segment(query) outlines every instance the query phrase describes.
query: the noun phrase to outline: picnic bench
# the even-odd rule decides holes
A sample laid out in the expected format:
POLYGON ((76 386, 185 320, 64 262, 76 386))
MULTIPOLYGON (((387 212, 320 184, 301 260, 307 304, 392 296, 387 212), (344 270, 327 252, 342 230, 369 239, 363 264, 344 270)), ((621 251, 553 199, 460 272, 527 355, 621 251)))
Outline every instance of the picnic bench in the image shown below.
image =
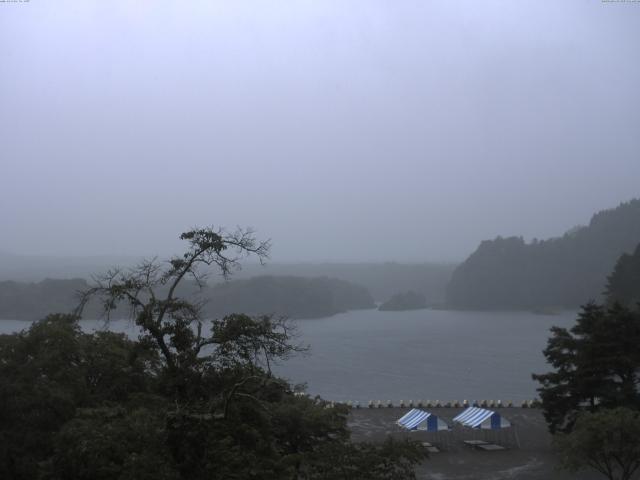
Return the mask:
POLYGON ((483 445, 477 445, 476 448, 486 451, 492 451, 505 450, 506 448, 500 445, 494 444, 485 444, 483 445))
POLYGON ((500 445, 494 444, 481 440, 465 440, 464 443, 474 449, 478 449, 486 451, 490 451, 505 450, 506 448, 500 445))
POLYGON ((481 440, 464 440, 464 442, 466 445, 471 447, 474 448, 480 445, 488 445, 489 443, 485 441, 481 440))

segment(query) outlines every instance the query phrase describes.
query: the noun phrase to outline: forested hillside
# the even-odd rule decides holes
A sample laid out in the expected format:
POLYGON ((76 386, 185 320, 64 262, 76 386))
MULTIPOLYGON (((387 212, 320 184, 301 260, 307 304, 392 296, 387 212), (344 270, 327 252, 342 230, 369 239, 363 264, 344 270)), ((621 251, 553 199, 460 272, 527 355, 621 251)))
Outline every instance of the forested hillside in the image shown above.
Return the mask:
POLYGON ((366 288, 341 280, 324 277, 310 278, 287 276, 261 276, 243 280, 237 280, 216 285, 205 294, 209 300, 206 309, 208 316, 219 317, 232 313, 241 312, 249 314, 270 314, 283 315, 295 318, 314 318, 330 316, 347 310, 371 308, 375 307, 373 300, 366 288))
POLYGON ((378 263, 270 263, 263 267, 249 264, 243 266, 243 270, 237 273, 235 278, 242 279, 252 276, 269 275, 278 276, 325 277, 340 279, 366 287, 376 301, 384 302, 397 293, 410 290, 424 295, 429 304, 443 304, 446 296, 446 287, 456 266, 451 263, 407 263, 385 262, 378 263))
MULTIPOLYGON (((376 301, 385 301, 398 292, 411 290, 425 295, 429 304, 444 304, 447 284, 456 265, 449 263, 426 262, 422 263, 400 263, 394 262, 362 263, 310 262, 288 263, 270 262, 264 265, 248 262, 243 265, 242 271, 235 272, 234 278, 240 280, 267 275, 271 276, 324 277, 340 279, 366 287, 376 301)), ((90 257, 57 257, 14 255, 0 251, 0 281, 39 282, 48 278, 62 279, 89 278, 94 274, 108 269, 115 265, 125 268, 133 267, 141 261, 141 257, 94 256, 90 257)), ((216 275, 212 275, 209 281, 213 284, 217 279, 216 275)))
POLYGON ((398 293, 382 304, 377 308, 381 311, 393 311, 414 310, 427 308, 426 300, 424 296, 418 293, 411 291, 398 293))
POLYGON ((447 300, 449 305, 460 308, 503 309, 535 308, 548 306, 561 307, 575 307, 590 299, 598 299, 604 292, 608 274, 612 271, 620 254, 632 252, 640 242, 640 199, 634 199, 613 209, 601 211, 593 216, 588 226, 572 229, 561 237, 527 243, 521 237, 499 238, 482 242, 476 251, 454 271, 447 289, 447 300))
POLYGON ((88 288, 87 282, 83 279, 46 279, 40 282, 32 283, 9 281, 0 281, 0 319, 36 320, 43 318, 51 312, 69 312, 74 309, 79 300, 77 291, 88 288))
MULTIPOLYGON (((271 314, 296 318, 314 318, 330 316, 337 313, 353 309, 374 308, 375 304, 366 288, 346 281, 324 277, 310 278, 287 276, 263 276, 217 284, 199 291, 195 285, 186 283, 180 287, 180 294, 203 304, 203 313, 209 317, 221 317, 230 313, 271 314)), ((38 283, 25 283, 9 281, 0 282, 0 319, 15 319, 34 320, 45 317, 49 312, 72 312, 79 302, 78 291, 88 288, 88 283, 83 279, 61 280, 48 279, 38 283)), ((99 318, 101 306, 93 302, 87 305, 84 312, 84 318, 99 318)), ((121 307, 113 313, 114 317, 127 315, 126 307, 121 307)))
POLYGON ((606 293, 608 302, 611 303, 617 302, 627 307, 632 308, 640 304, 640 242, 632 254, 623 254, 618 260, 612 273, 608 278, 606 293))

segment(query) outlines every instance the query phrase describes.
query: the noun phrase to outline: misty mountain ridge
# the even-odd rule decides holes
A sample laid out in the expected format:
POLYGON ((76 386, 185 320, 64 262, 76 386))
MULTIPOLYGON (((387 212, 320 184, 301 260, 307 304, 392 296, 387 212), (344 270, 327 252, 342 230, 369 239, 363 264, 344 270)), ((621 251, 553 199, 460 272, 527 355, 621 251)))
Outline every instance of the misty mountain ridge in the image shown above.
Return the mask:
POLYGON ((417 310, 427 308, 426 298, 424 296, 413 291, 408 291, 399 293, 393 296, 388 300, 379 306, 378 310, 383 311, 394 311, 417 310))
MULTIPOLYGON (((268 263, 262 266, 258 263, 249 262, 242 264, 242 269, 233 273, 232 280, 240 280, 263 275, 282 276, 293 276, 311 278, 324 276, 343 280, 361 285, 367 288, 376 301, 385 301, 393 295, 402 291, 413 290, 424 295, 430 303, 443 303, 445 299, 446 286, 456 265, 436 262, 412 263, 386 262, 370 263, 310 262, 268 263)), ((119 266, 126 269, 137 264, 143 257, 125 256, 53 257, 9 254, 0 252, 0 281, 39 282, 47 278, 58 279, 90 278, 115 266, 119 266)), ((212 271, 207 280, 211 286, 225 281, 216 271, 212 271)))
MULTIPOLYGON (((177 291, 179 295, 202 304, 204 317, 220 318, 233 313, 244 313, 254 315, 270 314, 294 318, 317 318, 331 316, 348 310, 374 308, 375 302, 365 287, 342 280, 325 277, 308 278, 289 276, 260 276, 242 280, 234 280, 199 289, 194 283, 186 283, 177 291)), ((78 292, 89 288, 89 283, 84 279, 46 279, 36 283, 5 281, 0 282, 0 319, 38 320, 53 312, 68 313, 73 312, 79 301, 78 292)), ((94 301, 86 305, 82 318, 95 319, 102 317, 101 305, 94 301)), ((113 319, 128 317, 128 308, 124 302, 112 314, 113 319)), ((166 290, 160 287, 159 292, 166 290)))
POLYGON ((0 319, 35 320, 43 318, 47 315, 54 312, 67 313, 73 311, 79 302, 78 291, 88 288, 88 283, 83 279, 45 279, 39 282, 32 282, 0 281, 0 319))
POLYGON ((479 309, 527 309, 543 307, 575 308, 591 299, 601 300, 608 277, 621 254, 632 252, 640 242, 640 199, 633 199, 614 208, 601 211, 593 215, 587 226, 573 228, 560 237, 526 243, 522 237, 499 237, 481 242, 476 251, 455 270, 447 289, 447 303, 454 308, 479 309))
POLYGON ((144 257, 138 256, 99 255, 91 256, 57 256, 17 254, 5 251, 0 251, 0 282, 9 280, 27 282, 39 282, 46 279, 60 279, 91 278, 94 274, 102 272, 114 266, 120 266, 124 268, 131 267, 140 261, 144 257))
POLYGON ((207 300, 205 311, 208 316, 217 318, 239 312, 255 315, 272 313, 294 318, 318 318, 330 316, 350 310, 375 308, 375 302, 366 288, 344 280, 325 277, 310 278, 290 276, 277 276, 265 275, 242 280, 236 280, 218 284, 203 292, 207 300))

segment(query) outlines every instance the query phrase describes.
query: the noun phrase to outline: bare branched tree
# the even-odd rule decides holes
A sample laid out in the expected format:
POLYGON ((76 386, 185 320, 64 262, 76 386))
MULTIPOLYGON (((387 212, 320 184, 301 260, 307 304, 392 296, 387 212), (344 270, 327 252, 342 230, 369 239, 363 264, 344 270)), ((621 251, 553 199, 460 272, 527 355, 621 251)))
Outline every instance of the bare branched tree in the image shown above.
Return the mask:
POLYGON ((174 369, 184 362, 193 362, 204 345, 212 343, 211 339, 202 337, 202 302, 186 300, 177 295, 177 289, 185 279, 191 279, 201 289, 205 286, 210 267, 216 267, 221 275, 226 278, 239 269, 241 259, 254 254, 262 264, 268 257, 270 241, 257 241, 252 230, 239 228, 232 233, 211 228, 196 228, 181 234, 180 239, 189 243, 184 255, 173 257, 166 262, 161 262, 156 258, 145 260, 130 270, 114 269, 94 278, 94 285, 80 293, 80 299, 76 314, 80 315, 90 299, 99 299, 107 320, 114 309, 123 304, 130 308, 130 316, 141 329, 146 339, 154 343, 161 352, 169 369, 174 369))
MULTIPOLYGON (((269 390, 269 386, 282 381, 273 377, 271 371, 272 364, 306 348, 292 343, 295 333, 286 318, 277 318, 267 315, 253 317, 240 313, 213 320, 207 332, 203 332, 202 302, 179 295, 180 285, 187 279, 192 280, 200 290, 205 286, 210 267, 215 267, 223 277, 227 278, 240 267, 240 259, 253 254, 263 263, 269 252, 269 242, 257 242, 251 230, 238 229, 233 233, 207 228, 184 232, 179 238, 189 243, 186 252, 163 263, 156 258, 143 261, 129 270, 113 269, 94 279, 94 285, 81 293, 77 312, 78 316, 90 300, 98 299, 108 322, 111 313, 120 305, 128 305, 130 317, 141 330, 140 340, 160 352, 165 361, 164 385, 175 393, 176 411, 184 411, 182 407, 187 404, 207 405, 205 416, 217 411, 225 418, 233 402, 244 399, 257 402, 264 410, 268 410, 262 398, 269 390)), ((203 415, 199 409, 195 415, 203 415)))

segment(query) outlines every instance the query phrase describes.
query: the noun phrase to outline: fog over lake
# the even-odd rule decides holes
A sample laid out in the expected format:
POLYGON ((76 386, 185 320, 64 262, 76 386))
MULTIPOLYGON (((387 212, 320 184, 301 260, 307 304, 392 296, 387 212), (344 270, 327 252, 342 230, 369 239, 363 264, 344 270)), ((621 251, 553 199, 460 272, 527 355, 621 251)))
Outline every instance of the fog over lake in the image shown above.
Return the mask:
MULTIPOLYGON (((554 325, 568 327, 575 323, 575 311, 547 316, 524 312, 490 312, 427 310, 400 312, 382 312, 375 310, 359 310, 320 319, 294 321, 298 328, 299 342, 311 346, 309 353, 295 357, 276 368, 278 374, 289 379, 292 383, 307 382, 310 394, 337 401, 359 401, 362 405, 370 400, 439 400, 443 401, 484 399, 520 401, 536 397, 536 384, 531 379, 531 373, 543 373, 548 369, 542 353, 549 335, 549 328, 554 325)), ((130 321, 119 320, 110 322, 110 328, 135 336, 137 331, 130 321)), ((26 322, 0 321, 0 333, 8 333, 26 327, 26 322)), ((105 327, 103 321, 82 321, 83 328, 88 331, 105 327)))

